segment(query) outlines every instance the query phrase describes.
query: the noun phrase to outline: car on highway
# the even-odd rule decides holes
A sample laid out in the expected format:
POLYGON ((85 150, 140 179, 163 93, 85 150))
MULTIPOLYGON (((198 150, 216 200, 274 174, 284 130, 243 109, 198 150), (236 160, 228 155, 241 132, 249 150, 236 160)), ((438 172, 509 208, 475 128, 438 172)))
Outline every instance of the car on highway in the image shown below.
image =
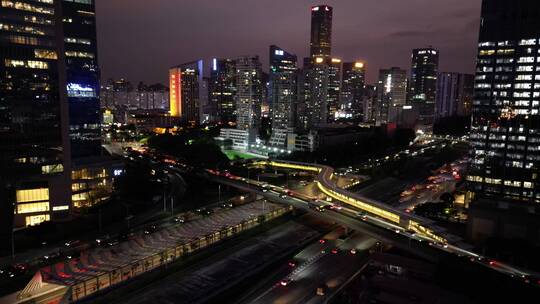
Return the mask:
POLYGON ((289 267, 293 268, 297 266, 297 265, 296 261, 289 261, 288 264, 289 267))
POLYGON ((332 254, 336 254, 340 252, 339 248, 333 248, 331 251, 332 254))
POLYGON ((107 243, 107 245, 111 247, 119 244, 119 240, 115 239, 110 239, 107 243))
POLYGON ((103 235, 97 238, 96 239, 95 241, 97 246, 98 246, 102 245, 106 243, 106 241, 110 239, 110 237, 107 233, 107 235, 103 235))
POLYGON ((320 296, 324 296, 326 295, 327 287, 326 285, 322 285, 322 286, 317 287, 316 291, 316 295, 320 296))
POLYGON ((59 251, 55 251, 47 254, 42 257, 42 261, 45 262, 49 261, 56 258, 60 257, 60 253, 59 251))
POLYGON ((147 227, 146 227, 144 231, 144 234, 149 234, 155 232, 157 229, 156 225, 151 225, 147 227))
POLYGON ((281 193, 280 198, 285 199, 288 197, 286 194, 282 194, 281 193))
POLYGON ((292 279, 288 278, 281 280, 280 283, 281 286, 288 286, 292 281, 292 279))
POLYGON ((352 248, 350 251, 351 254, 356 255, 357 253, 357 252, 356 248, 352 248))
POLYGON ((361 212, 356 215, 359 217, 364 221, 368 220, 367 219, 367 214, 363 212, 361 212))
POLYGON ((330 210, 331 209, 336 210, 340 211, 338 210, 342 210, 343 207, 340 205, 335 203, 331 205, 329 205, 330 210))
POLYGON ((64 246, 65 245, 67 247, 74 247, 80 244, 81 243, 80 240, 72 240, 65 242, 64 246))
POLYGON ((185 219, 180 217, 174 217, 173 220, 174 223, 185 223, 185 219))
POLYGON ((223 208, 233 208, 233 204, 230 202, 226 203, 222 203, 221 206, 223 208))

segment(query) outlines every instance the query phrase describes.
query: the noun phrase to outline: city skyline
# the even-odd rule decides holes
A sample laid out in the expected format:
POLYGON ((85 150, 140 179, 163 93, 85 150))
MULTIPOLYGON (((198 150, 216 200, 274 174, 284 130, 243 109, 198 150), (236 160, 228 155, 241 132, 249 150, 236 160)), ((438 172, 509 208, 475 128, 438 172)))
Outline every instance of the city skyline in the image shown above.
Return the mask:
POLYGON ((244 1, 235 1, 224 7, 205 1, 185 5, 172 1, 162 1, 159 10, 149 10, 142 1, 131 1, 128 10, 123 0, 97 3, 98 35, 102 79, 113 78, 124 78, 136 81, 167 83, 167 70, 172 66, 197 59, 224 58, 233 58, 244 55, 260 55, 264 71, 268 70, 268 60, 265 56, 268 46, 275 44, 289 50, 300 58, 309 56, 310 6, 326 4, 334 7, 333 54, 347 61, 361 60, 367 62, 367 83, 376 83, 379 69, 389 66, 397 66, 409 70, 411 49, 432 45, 441 51, 440 70, 446 72, 472 73, 474 69, 480 10, 480 1, 453 0, 435 4, 425 0, 416 0, 399 9, 389 9, 401 5, 394 0, 387 0, 385 6, 371 0, 361 2, 349 1, 300 1, 287 4, 287 12, 280 10, 281 5, 272 6, 275 2, 267 1, 255 6, 248 17, 237 13, 246 5, 244 1), (175 18, 191 26, 174 28, 169 25, 175 18), (139 18, 144 9, 145 18, 139 18), (231 30, 227 32, 227 25, 231 25, 231 30), (126 31, 126 26, 134 30, 126 31), (119 52, 127 56, 117 56, 119 52), (143 45, 137 41, 146 41, 143 45), (189 41, 189 48, 184 43, 189 41), (154 57, 155 52, 161 55, 154 57))
POLYGON ((221 303, 225 304, 308 303, 530 303, 540 292, 540 0, 408 0, 258 1, 90 0, 1 0, 0 5, 0 173, 0 304, 102 303, 121 304, 172 303, 221 303))

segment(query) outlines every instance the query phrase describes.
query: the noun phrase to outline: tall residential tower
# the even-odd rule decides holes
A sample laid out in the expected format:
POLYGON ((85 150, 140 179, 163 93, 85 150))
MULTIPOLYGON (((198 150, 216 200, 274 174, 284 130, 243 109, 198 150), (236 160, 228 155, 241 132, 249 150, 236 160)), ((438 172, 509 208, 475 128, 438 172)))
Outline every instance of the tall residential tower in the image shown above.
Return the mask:
POLYGON ((272 121, 272 135, 270 139, 270 145, 285 147, 286 143, 287 133, 294 131, 296 112, 297 92, 297 57, 274 45, 271 45, 270 50, 269 97, 271 107, 272 121))
POLYGON ((343 63, 341 85, 341 98, 340 103, 343 108, 352 113, 354 117, 360 121, 364 121, 364 105, 363 100, 364 96, 365 76, 366 71, 364 62, 356 61, 358 62, 347 62, 343 63))

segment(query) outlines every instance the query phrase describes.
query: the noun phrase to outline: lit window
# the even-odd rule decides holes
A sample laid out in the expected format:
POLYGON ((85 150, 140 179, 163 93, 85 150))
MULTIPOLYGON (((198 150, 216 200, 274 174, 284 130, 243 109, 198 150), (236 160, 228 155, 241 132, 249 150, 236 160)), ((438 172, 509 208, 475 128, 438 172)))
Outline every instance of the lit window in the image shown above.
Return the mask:
POLYGON ((39 61, 35 61, 29 60, 25 61, 19 60, 6 59, 4 60, 6 68, 7 67, 13 67, 17 68, 18 67, 22 67, 36 69, 48 69, 48 66, 49 67, 47 62, 39 61))
POLYGON ((64 205, 62 206, 53 206, 53 211, 62 211, 69 210, 69 206, 68 205, 64 205))
POLYGON ((519 45, 536 45, 536 39, 522 39, 519 43, 519 45))
POLYGON ((17 214, 24 214, 41 212, 45 212, 49 211, 49 202, 44 202, 42 203, 17 204, 17 214))
POLYGON ((57 55, 55 51, 53 50, 35 49, 34 52, 36 58, 43 59, 50 59, 55 60, 57 59, 57 55))
POLYGON ((479 55, 482 56, 489 56, 495 54, 495 50, 480 50, 479 55))
POLYGON ((527 80, 532 80, 532 75, 518 75, 516 78, 516 80, 522 81, 527 80))
POLYGON ((48 165, 42 166, 42 174, 50 174, 59 173, 63 172, 63 165, 61 164, 55 164, 53 165, 48 165))
MULTIPOLYGON (((54 14, 54 9, 37 6, 22 2, 16 1, 2 0, 1 2, 1 6, 4 7, 20 10, 32 12, 37 13, 52 15, 54 14)), ((51 4, 53 0, 41 0, 43 1, 38 1, 41 2, 51 4)))
POLYGON ((535 60, 535 58, 533 57, 521 57, 518 59, 518 63, 533 63, 535 60))
POLYGON ((81 44, 87 45, 91 45, 91 41, 88 39, 76 38, 72 38, 66 37, 65 40, 66 43, 81 44))
POLYGON ((39 188, 37 189, 17 190, 16 193, 16 199, 17 203, 31 202, 42 201, 48 201, 49 199, 49 189, 47 188, 39 188))
POLYGON ((29 226, 33 226, 38 225, 44 222, 49 221, 50 221, 50 215, 48 214, 41 214, 43 215, 27 216, 25 219, 25 223, 27 227, 29 226))
POLYGON ((512 54, 516 51, 513 49, 499 49, 498 51, 497 49, 497 54, 503 55, 512 54))
POLYGON ((532 72, 533 70, 533 66, 518 66, 517 71, 522 72, 532 72))
POLYGON ((95 57, 93 53, 76 51, 66 51, 65 53, 67 57, 71 57, 86 58, 93 58, 95 57))

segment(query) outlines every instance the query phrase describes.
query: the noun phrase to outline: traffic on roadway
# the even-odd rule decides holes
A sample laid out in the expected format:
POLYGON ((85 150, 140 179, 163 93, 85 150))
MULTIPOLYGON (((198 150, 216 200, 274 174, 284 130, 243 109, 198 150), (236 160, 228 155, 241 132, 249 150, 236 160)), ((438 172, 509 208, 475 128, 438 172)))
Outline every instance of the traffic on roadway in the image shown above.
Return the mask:
POLYGON ((262 193, 271 194, 282 199, 287 199, 302 204, 315 212, 325 212, 325 210, 331 210, 345 216, 388 230, 405 237, 412 241, 423 242, 436 249, 451 254, 466 258, 472 262, 515 278, 522 278, 524 282, 540 286, 540 276, 532 272, 516 268, 509 265, 478 254, 469 250, 462 244, 458 245, 459 239, 446 233, 441 229, 436 227, 432 228, 433 222, 390 207, 366 198, 361 197, 342 189, 337 188, 332 181, 333 169, 327 166, 279 161, 263 161, 256 164, 282 168, 309 171, 318 173, 317 182, 319 189, 330 198, 341 203, 330 202, 307 196, 282 187, 234 175, 228 172, 222 172, 214 170, 206 170, 209 174, 243 184, 252 189, 261 191, 262 193))

